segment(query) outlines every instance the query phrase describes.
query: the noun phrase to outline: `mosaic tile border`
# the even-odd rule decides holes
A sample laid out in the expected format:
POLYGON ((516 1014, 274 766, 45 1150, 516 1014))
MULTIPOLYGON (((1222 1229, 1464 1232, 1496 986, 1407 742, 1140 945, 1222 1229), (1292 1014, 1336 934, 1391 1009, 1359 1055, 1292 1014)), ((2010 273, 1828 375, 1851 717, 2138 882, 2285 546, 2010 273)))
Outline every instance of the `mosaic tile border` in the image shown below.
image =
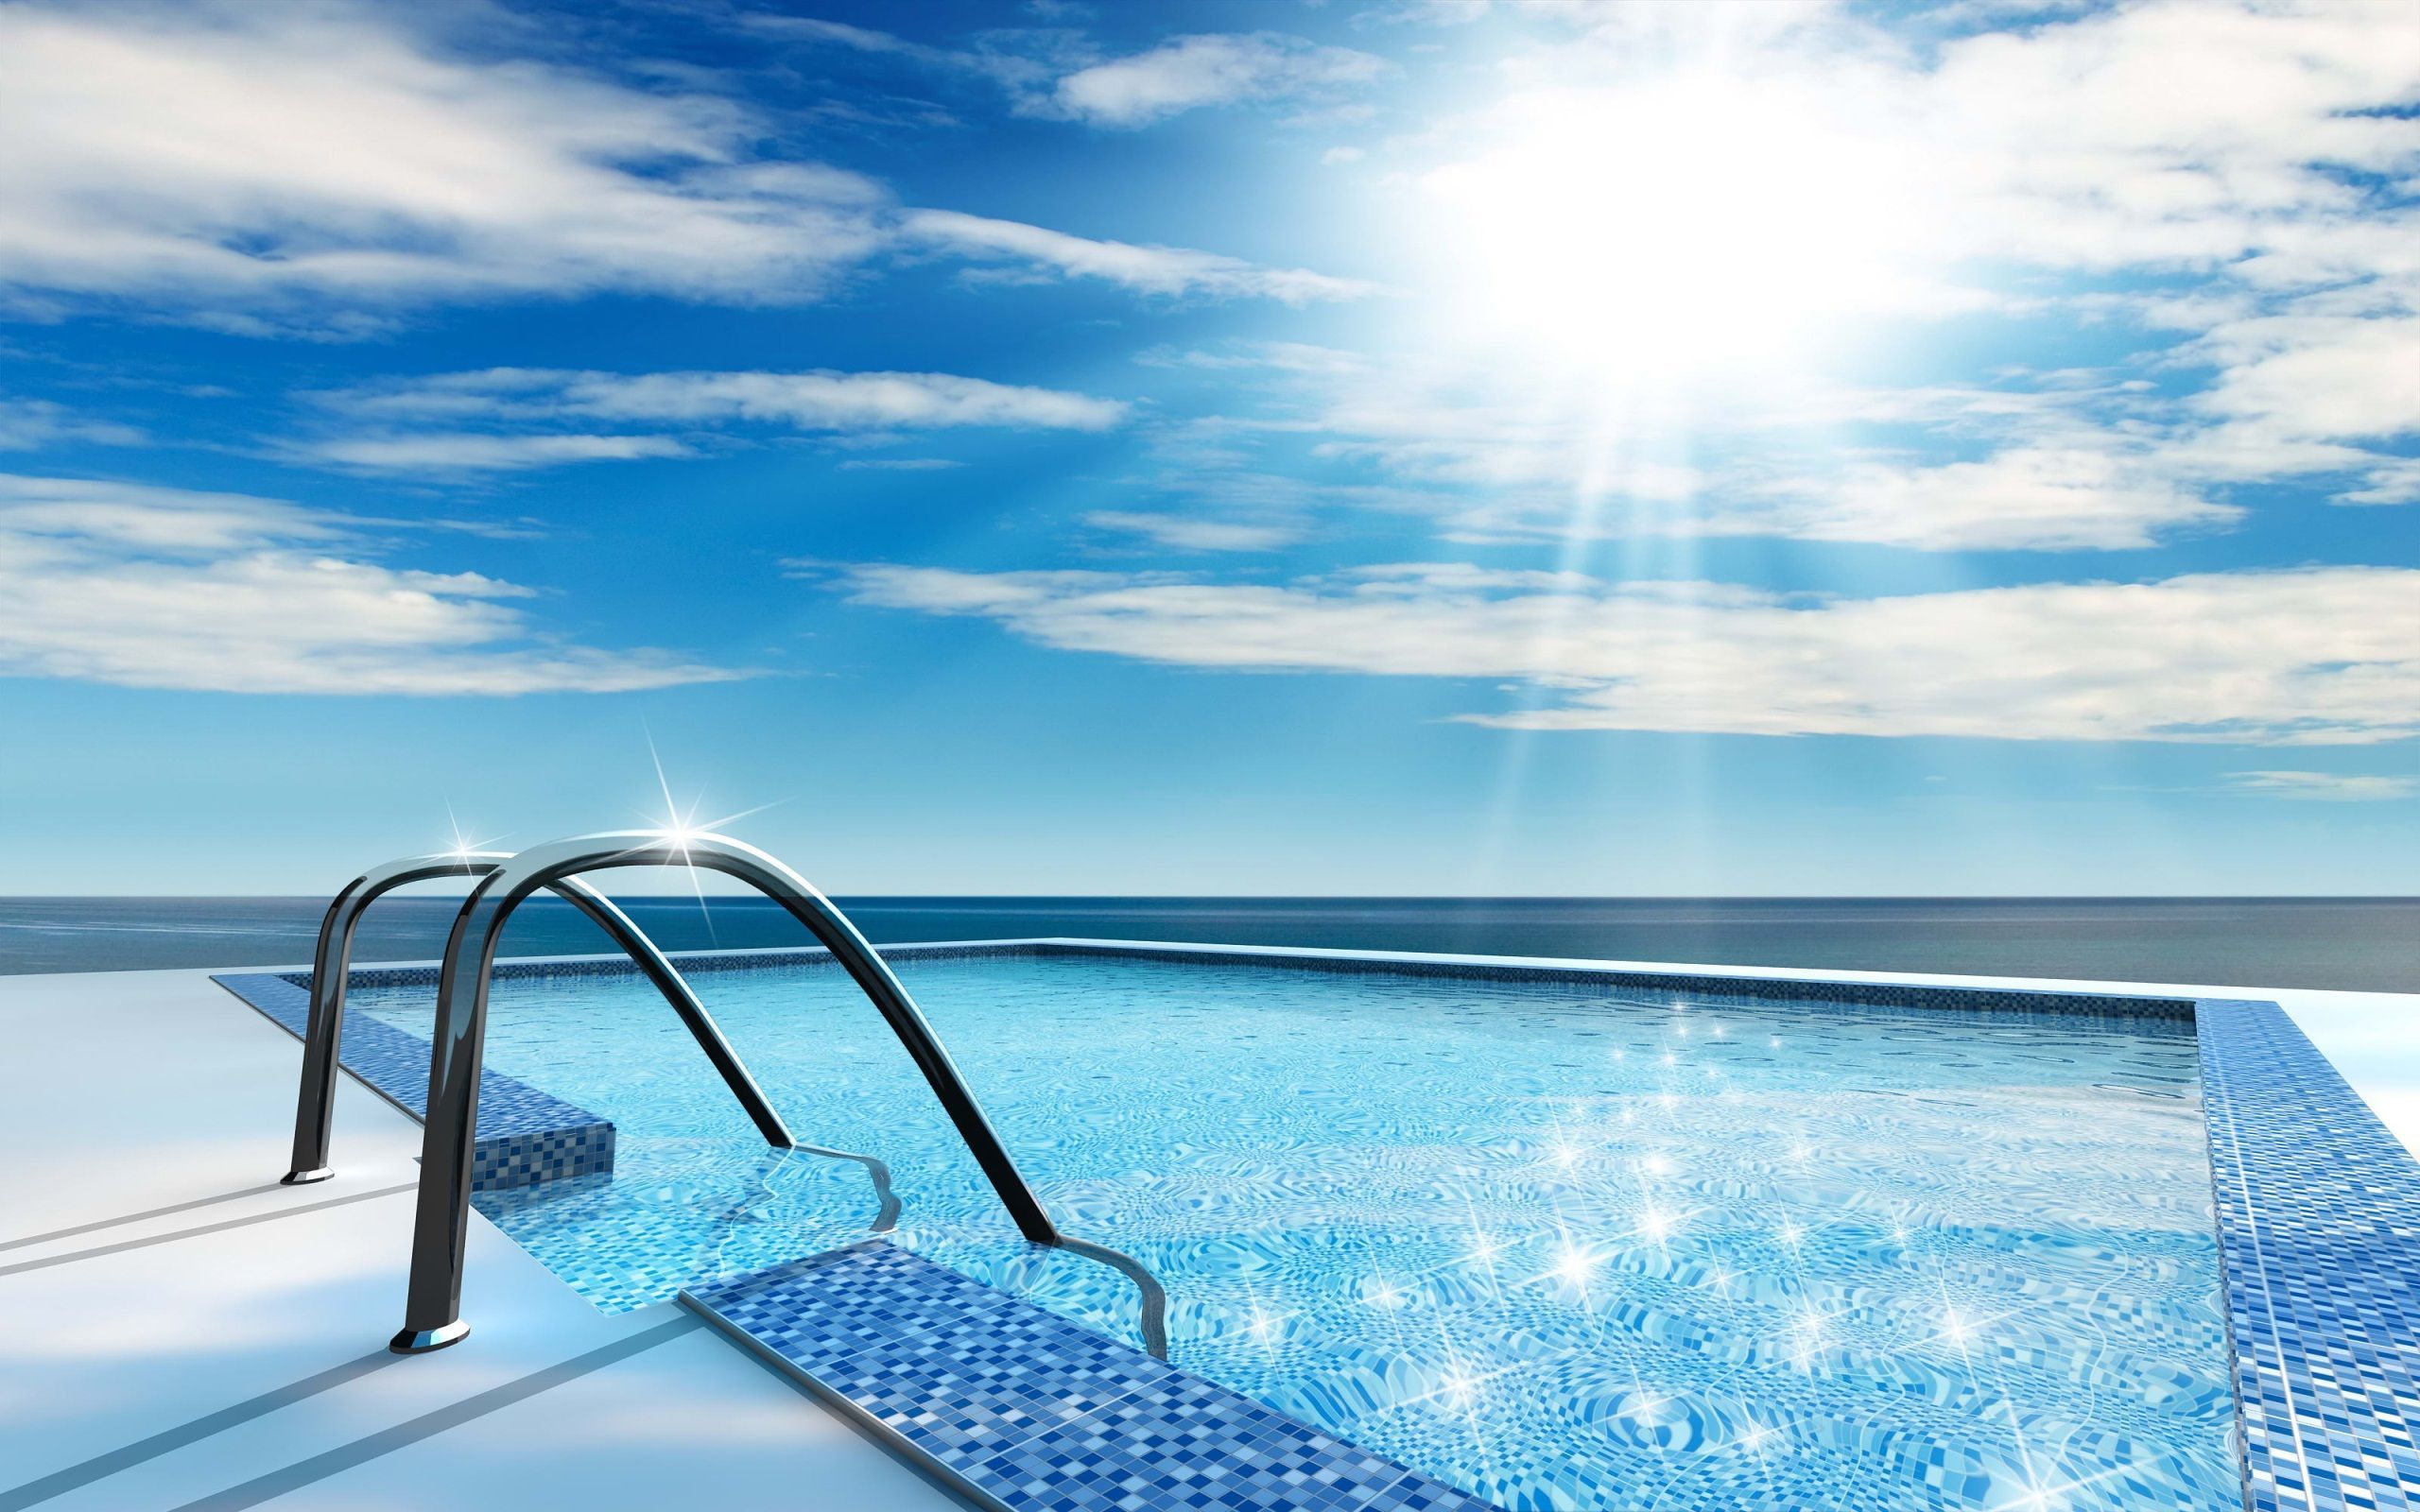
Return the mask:
MULTIPOLYGON (((835 964, 823 946, 666 953, 686 976, 778 965, 807 966, 835 964)), ((626 954, 606 954, 499 958, 492 969, 492 980, 545 976, 636 974, 637 964, 626 954)), ((1054 954, 1041 941, 1015 940, 884 945, 876 948, 886 960, 933 960, 1054 954)), ((348 976, 354 987, 433 987, 438 980, 439 962, 414 962, 354 967, 348 976)), ((270 972, 307 984, 308 969, 272 968, 270 972)))
POLYGON ((1622 989, 1740 1000, 1841 1002, 1890 1007, 1944 1007, 1971 1012, 2071 1012, 2183 1018, 2193 1013, 2190 999, 2044 988, 2004 988, 1824 978, 1650 971, 1613 965, 1401 953, 1366 953, 1093 940, 1038 940, 1028 942, 1043 954, 1079 954, 1218 964, 1230 963, 1342 972, 1370 972, 1618 987, 1622 989))
POLYGON ((1216 1509, 1219 1512, 1487 1512, 1487 1504, 1218 1385, 876 1239, 682 1293, 681 1300, 976 1504, 1005 1512, 1133 1512, 1137 1509, 1216 1509))
MULTIPOLYGON (((499 1073, 485 1070, 480 1086, 478 1133, 473 1151, 473 1190, 503 1190, 580 1176, 609 1175, 614 1167, 616 1135, 613 1123, 499 1073)), ((416 1121, 424 1121, 432 1042, 370 1017, 349 1011, 338 1046, 341 1066, 416 1121)), ((308 976, 286 973, 226 973, 211 979, 300 1040, 303 1037, 309 1009, 308 976)))
POLYGON ((2255 1512, 2399 1512, 2420 1503, 2420 1165, 2279 1006, 2267 1001, 2203 1000, 2197 1005, 2197 1028, 2248 1505, 2255 1512))
MULTIPOLYGON (((1876 1006, 1952 1008, 1971 1012, 2077 1012, 2184 1019, 2193 1015, 2192 999, 2159 995, 2043 988, 2006 988, 1831 978, 1651 971, 1583 961, 1120 940, 1045 937, 992 941, 886 944, 875 948, 888 962, 926 961, 993 956, 1088 956, 1578 985, 1736 1000, 1838 1001, 1876 1006)), ((833 964, 823 947, 670 953, 683 973, 833 964)), ((495 977, 635 973, 635 963, 619 954, 515 958, 495 963, 495 977)), ((428 986, 438 978, 436 962, 354 968, 355 985, 428 986)))

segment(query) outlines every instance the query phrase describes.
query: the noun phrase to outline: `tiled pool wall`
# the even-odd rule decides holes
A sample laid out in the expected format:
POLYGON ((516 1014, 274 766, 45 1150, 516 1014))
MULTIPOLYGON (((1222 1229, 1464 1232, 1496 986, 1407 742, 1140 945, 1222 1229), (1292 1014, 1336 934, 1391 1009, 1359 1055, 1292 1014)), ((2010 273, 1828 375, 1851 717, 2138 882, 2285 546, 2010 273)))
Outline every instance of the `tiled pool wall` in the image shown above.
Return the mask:
MULTIPOLYGON (((473 1190, 485 1191, 521 1187, 566 1177, 610 1174, 614 1167, 616 1133, 612 1122, 494 1071, 482 1070, 473 1162, 473 1190)), ((365 1015, 348 1012, 339 1041, 339 1060, 344 1069, 417 1120, 424 1121, 432 1046, 430 1041, 365 1015)), ((304 1036, 310 1002, 309 972, 226 973, 212 978, 300 1040, 304 1036)), ((350 973, 354 984, 377 979, 373 970, 350 973)))
MULTIPOLYGON (((1333 972, 1365 972, 1550 984, 1611 986, 1636 991, 1685 993, 1696 998, 1747 1001, 1834 1001, 1890 1007, 1942 1007, 1979 1013, 2060 1011, 2175 1018, 2192 1017, 2194 1000, 2152 994, 2041 988, 2003 988, 1899 982, 1651 971, 1594 963, 1499 957, 1063 938, 895 944, 876 947, 886 961, 926 961, 1022 955, 1103 957, 1263 966, 1333 972)), ((825 949, 809 947, 677 953, 673 957, 685 974, 835 964, 825 949)), ((634 962, 620 954, 502 959, 494 966, 494 978, 636 973, 634 962)), ((354 986, 434 986, 437 962, 355 968, 349 978, 354 986)), ((308 971, 280 971, 285 979, 307 985, 308 971)))
MULTIPOLYGON (((1587 985, 1719 1000, 1830 1002, 2016 1014, 2057 1012, 2192 1019, 2196 1029, 2235 1384, 2245 1504, 2255 1512, 2420 1511, 2420 1166, 2275 1003, 2100 992, 1627 970, 1582 963, 1141 942, 1029 939, 882 947, 891 962, 1007 955, 1089 955, 1587 985)), ((597 1142, 610 1169, 611 1123, 490 1072, 482 1082, 481 1143, 566 1137, 562 1168, 519 1145, 500 1145, 498 1159, 522 1181, 594 1172, 597 1142), (501 1101, 506 1111, 493 1127, 487 1110, 501 1101)), ((425 1093, 428 1042, 361 1015, 345 1026, 344 1065, 417 1117, 425 1093)), ((216 978, 299 1036, 307 1005, 307 971, 216 978)), ((673 957, 686 974, 830 961, 821 949, 689 953, 673 957)), ((579 956, 500 961, 497 976, 633 973, 624 956, 579 956)), ((433 985, 434 963, 355 970, 354 985, 433 985)))

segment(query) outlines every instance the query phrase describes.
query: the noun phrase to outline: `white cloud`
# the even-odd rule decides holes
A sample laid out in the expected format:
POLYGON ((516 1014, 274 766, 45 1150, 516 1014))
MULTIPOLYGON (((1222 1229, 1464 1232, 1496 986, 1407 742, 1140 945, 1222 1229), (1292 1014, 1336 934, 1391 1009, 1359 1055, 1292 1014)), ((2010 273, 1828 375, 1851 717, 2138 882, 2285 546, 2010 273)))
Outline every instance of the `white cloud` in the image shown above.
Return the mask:
MULTIPOLYGON (((995 574, 977 574, 934 569, 875 565, 842 568, 844 582, 855 589, 856 601, 946 614, 994 614, 1047 605, 1054 593, 1077 593, 1097 588, 1113 589, 1141 580, 1115 574, 1072 570, 995 574)), ((792 576, 812 579, 828 579, 834 564, 814 558, 791 558, 783 563, 792 576)))
POLYGON ((1145 367, 1198 369, 1211 370, 1267 370, 1310 374, 1347 374, 1364 371, 1369 364, 1359 354, 1337 349, 1298 342, 1229 342, 1214 350, 1169 347, 1150 347, 1136 354, 1134 361, 1145 367))
POLYGON ((85 440, 115 445, 139 445, 145 438, 142 432, 128 425, 87 419, 51 401, 0 399, 0 450, 31 450, 64 441, 85 440))
POLYGON ((1148 52, 1090 66, 1061 78, 1056 93, 1058 104, 1069 113, 1097 124, 1136 128, 1199 107, 1316 94, 1372 81, 1388 70, 1385 61, 1367 53, 1315 44, 1300 37, 1265 33, 1179 36, 1148 52))
POLYGON ((738 421, 820 431, 981 426, 1101 430, 1115 425, 1125 414, 1121 403, 1066 391, 1002 384, 952 374, 908 372, 841 372, 825 369, 801 372, 683 372, 566 375, 559 390, 525 402, 561 413, 610 419, 714 422, 738 421))
POLYGON ((279 501, 240 494, 206 492, 108 481, 0 474, 0 513, 9 537, 22 544, 28 538, 81 539, 128 550, 182 554, 220 552, 266 540, 323 541, 344 533, 343 519, 279 501))
POLYGON ((620 691, 729 679, 740 675, 653 650, 609 651, 551 642, 516 604, 533 591, 477 574, 399 569, 362 559, 361 522, 274 500, 104 482, 0 474, 0 675, 70 679, 140 687, 262 694, 506 695, 558 691, 620 691))
POLYGON ((2420 503, 2420 458, 2398 458, 2380 463, 2370 470, 2364 480, 2364 487, 2339 494, 2336 502, 2351 505, 2388 505, 2420 503))
MULTIPOLYGON (((695 430, 756 426, 800 432, 867 434, 960 427, 1002 427, 1096 431, 1120 422, 1126 407, 1119 402, 1066 391, 1000 384, 950 374, 892 372, 669 372, 627 374, 562 369, 495 369, 397 380, 310 395, 323 408, 378 430, 290 442, 282 450, 297 459, 371 471, 441 472, 522 470, 581 461, 689 455, 697 449, 680 438, 660 434, 603 434, 539 429, 564 423, 676 425, 695 430), (407 429, 417 423, 452 427, 479 422, 496 430, 407 429)), ((919 467, 956 465, 922 458, 919 467)))
POLYGON ((690 449, 676 438, 663 436, 560 434, 510 436, 438 432, 389 437, 342 437, 293 444, 285 453, 296 459, 363 471, 420 473, 516 472, 579 462, 690 455, 690 449))
MULTIPOLYGON (((1163 292, 1314 299, 1359 291, 1351 282, 1183 249, 1124 246, 936 211, 901 214, 880 183, 830 165, 757 157, 775 126, 718 94, 640 88, 536 61, 493 57, 493 29, 451 36, 454 9, 378 7, 353 0, 297 0, 273 6, 199 0, 189 6, 0 4, 0 306, 44 317, 87 307, 161 313, 245 334, 362 335, 425 301, 633 292, 751 305, 818 299, 848 272, 895 249, 938 248, 1163 292)), ((1040 85, 1039 61, 921 48, 859 28, 807 23, 821 40, 956 60, 1012 86, 1040 85)))
MULTIPOLYGON (((1455 149, 1558 94, 1618 101, 1683 81, 1789 99, 1787 114, 1755 118, 1777 147, 1812 135, 1869 160, 1856 166, 1888 171, 1918 213, 1893 232, 1899 249, 1932 262, 2237 274, 2269 287, 2318 287, 2353 275, 2413 270, 2409 207, 2396 183, 2420 160, 2420 123, 2400 112, 2420 86, 2420 35, 2403 0, 2229 5, 2204 0, 2141 0, 2131 4, 1997 19, 2020 22, 1911 45, 1908 27, 1831 6, 1675 6, 1572 9, 1592 23, 1576 40, 1532 46, 1506 61, 1506 97, 1458 122, 1455 149)), ((1818 217, 1775 230, 1817 241, 1837 231, 1818 217)))
POLYGON ((1462 567, 1403 567, 1275 587, 1083 573, 981 574, 873 564, 848 569, 840 583, 859 603, 988 618, 1038 644, 1190 666, 1512 680, 1534 702, 1465 718, 1519 729, 2359 745, 2420 735, 2420 569, 2347 568, 2204 574, 2139 583, 2060 583, 1858 599, 1786 599, 1714 583, 1599 583, 1569 574, 1501 576, 1462 567))
POLYGON ((748 422, 815 431, 991 426, 1098 430, 1117 424, 1125 411, 1119 402, 1067 391, 1001 384, 944 373, 808 371, 677 371, 630 374, 582 370, 498 369, 409 379, 314 396, 330 408, 363 418, 396 421, 445 420, 475 416, 713 424, 748 422))
MULTIPOLYGON (((1316 449, 1329 455, 1376 455, 1393 470, 1443 488, 1369 490, 1357 498, 1363 507, 1434 514, 1443 540, 1477 542, 1569 541, 1650 535, 1682 538, 1767 537, 1886 545, 1925 552, 2118 550, 2152 547, 2187 533, 2229 528, 2246 513, 2165 473, 2152 459, 2086 446, 2015 444, 1977 460, 1925 464, 1895 456, 1872 460, 1854 449, 1697 467, 1657 457, 1647 445, 1605 442, 1516 421, 1491 437, 1484 413, 1466 412, 1414 437, 1328 442, 1316 449)), ((1356 503, 1357 495, 1331 489, 1326 496, 1356 503)), ((1406 410, 1395 418, 1413 422, 1421 412, 1406 410)))
POLYGON ((749 161, 753 126, 725 100, 644 92, 531 62, 476 60, 404 24, 443 15, 312 0, 269 6, 204 1, 191 6, 0 7, 0 286, 246 315, 308 301, 373 307, 439 297, 569 294, 612 288, 749 302, 810 297, 880 243, 876 185, 821 165, 749 161))
POLYGON ((1925 466, 1854 464, 1812 490, 1798 482, 1768 488, 1777 498, 1772 511, 1737 511, 1726 519, 1719 506, 1704 521, 1705 533, 1768 533, 1803 539, 1873 542, 1930 550, 2067 550, 2140 548, 2187 529, 2226 526, 2243 516, 2240 508, 2209 501, 2146 466, 2097 451, 2023 446, 1977 461, 1925 466))
POLYGON ((1228 256, 1187 249, 1092 239, 1016 222, 940 210, 915 210, 901 216, 901 233, 912 242, 939 248, 967 259, 1018 265, 1032 276, 1054 275, 1101 279, 1143 293, 1168 296, 1261 297, 1297 305, 1313 301, 1359 298, 1378 291, 1374 284, 1301 269, 1265 267, 1228 256))
POLYGON ((964 48, 938 47, 872 28, 818 19, 752 11, 735 18, 745 29, 786 40, 838 46, 868 55, 902 60, 943 74, 962 75, 990 80, 1008 90, 1018 102, 1029 104, 1042 87, 1049 82, 1051 70, 1042 57, 1029 57, 1004 44, 1016 42, 1039 44, 1038 50, 1047 54, 1061 39, 1057 33, 996 32, 978 38, 975 46, 964 48))
POLYGON ((1133 534, 1179 550, 1201 552, 1265 551, 1300 540, 1304 532, 1296 526, 1216 520, 1182 514, 1100 510, 1084 515, 1085 524, 1098 528, 1133 534))
POLYGON ((2333 801, 2374 801, 2407 798, 2420 791, 2420 778, 2408 776, 2353 775, 2297 770, 2255 770, 2225 774, 2240 791, 2296 799, 2333 801))
POLYGON ((2165 0, 2008 35, 1975 36, 1953 44, 1925 81, 1924 106, 1937 131, 1930 147, 1943 165, 1964 160, 1970 176, 1955 201, 1977 215, 1943 217, 1973 243, 2008 238, 2004 246, 1971 249, 2061 266, 2214 269, 2241 259, 2240 273, 2268 285, 2314 285, 2375 270, 2396 220, 2391 186, 2359 189, 2344 170, 2389 177, 2410 172, 2420 147, 2420 122, 2390 113, 2420 86, 2420 33, 2398 0, 2252 8, 2165 0))
POLYGON ((2420 318, 2391 318, 2312 316, 2282 316, 2228 322, 2215 328, 2197 349, 2221 365, 2218 381, 2195 404, 2229 423, 2290 440, 2362 440, 2420 432, 2420 318))
POLYGON ((1447 539, 1488 541, 1563 541, 1628 535, 1757 536, 1876 543, 1926 551, 2127 549, 2234 524, 2244 511, 2207 493, 2167 449, 2091 423, 2079 410, 2106 395, 2009 388, 1774 391, 1735 415, 1632 409, 1529 373, 1410 359, 1390 364, 1307 348, 1299 351, 1153 353, 1153 362, 1253 373, 1265 421, 1223 426, 1219 439, 1245 449, 1230 470, 1210 469, 1201 491, 1214 497, 1226 475, 1261 476, 1277 466, 1252 449, 1306 443, 1313 458, 1371 464, 1417 488, 1369 488, 1358 496, 1369 507, 1434 513, 1447 539), (1996 439, 1999 447, 1974 460, 1925 462, 1902 450, 1856 445, 1841 433, 1850 425, 1923 426, 1945 438, 1996 439))
POLYGON ((746 12, 735 18, 747 30, 789 40, 825 43, 869 54, 903 58, 932 66, 963 67, 969 55, 919 43, 881 30, 814 18, 762 12, 746 12))

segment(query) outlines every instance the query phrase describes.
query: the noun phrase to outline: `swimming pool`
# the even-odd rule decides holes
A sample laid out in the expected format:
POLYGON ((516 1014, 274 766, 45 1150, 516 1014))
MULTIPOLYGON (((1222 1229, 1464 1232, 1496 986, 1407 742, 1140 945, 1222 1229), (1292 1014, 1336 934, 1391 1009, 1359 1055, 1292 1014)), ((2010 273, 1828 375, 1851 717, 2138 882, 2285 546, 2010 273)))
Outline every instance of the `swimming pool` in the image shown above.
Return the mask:
MULTIPOLYGON (((1285 971, 1260 964, 1053 955, 898 960, 897 967, 1063 1227, 1133 1253, 1168 1286, 1172 1362, 1501 1505, 1515 1507, 2209 1507, 2240 1500, 2225 1321, 2191 1020, 1660 993, 1614 983, 1285 971)), ((861 1237, 876 1201, 860 1165, 768 1150, 650 989, 628 974, 502 976, 487 1042, 489 1066, 614 1121, 620 1143, 615 1175, 480 1194, 481 1211, 601 1307, 636 1307, 701 1279, 774 1264, 861 1237)), ((1134 1337, 1134 1292, 1098 1264, 1022 1245, 899 1051, 845 977, 826 964, 694 971, 695 985, 801 1138, 881 1157, 893 1168, 901 1246, 1115 1336, 1134 1337)), ((430 988, 362 985, 354 1009, 424 1036, 430 988)))

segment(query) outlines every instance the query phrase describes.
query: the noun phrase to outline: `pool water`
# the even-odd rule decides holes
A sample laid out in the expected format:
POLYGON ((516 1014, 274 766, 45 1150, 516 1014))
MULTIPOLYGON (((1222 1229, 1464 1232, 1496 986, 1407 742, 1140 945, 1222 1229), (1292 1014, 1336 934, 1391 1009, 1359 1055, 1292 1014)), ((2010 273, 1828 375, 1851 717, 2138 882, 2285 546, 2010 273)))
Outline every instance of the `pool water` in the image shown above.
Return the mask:
MULTIPOLYGON (((1167 1286, 1172 1362, 1506 1507, 1732 1512, 1744 1508, 2210 1508, 2240 1502, 2194 1035, 2186 1021, 1695 998, 1595 986, 1117 958, 1003 956, 903 962, 899 970, 1061 1228, 1134 1254, 1167 1286)), ((861 1238, 877 1204, 863 1166, 765 1147, 672 1015, 637 976, 558 975, 497 983, 488 1064, 616 1122, 616 1175, 479 1197, 481 1210, 601 1308, 637 1307, 700 1278, 769 1265, 861 1238)), ((1024 1246, 873 1009, 835 968, 804 965, 697 972, 693 982, 800 1139, 887 1160, 903 1206, 894 1242, 1115 1336, 1136 1339, 1132 1285, 1096 1262, 1024 1246)), ((358 1008, 426 1035, 428 988, 360 989, 358 1008)))

